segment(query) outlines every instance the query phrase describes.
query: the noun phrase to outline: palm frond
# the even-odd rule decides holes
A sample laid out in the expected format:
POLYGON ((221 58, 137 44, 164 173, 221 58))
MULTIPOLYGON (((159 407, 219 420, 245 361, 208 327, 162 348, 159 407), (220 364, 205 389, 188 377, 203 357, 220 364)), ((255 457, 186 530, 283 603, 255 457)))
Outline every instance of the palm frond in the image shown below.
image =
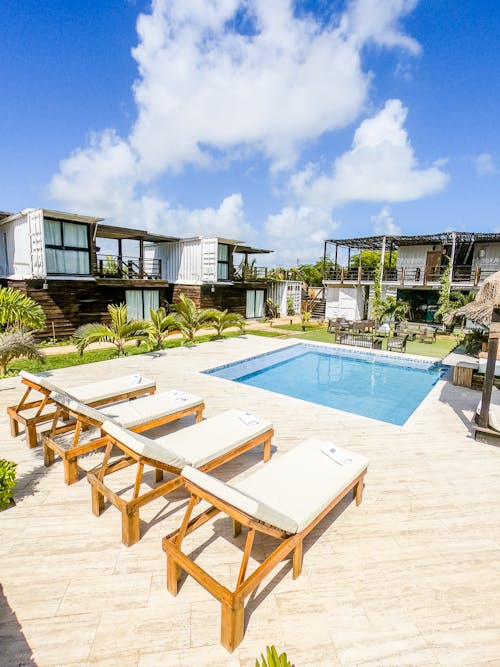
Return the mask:
POLYGON ((34 329, 41 328, 44 324, 46 319, 42 307, 29 297, 17 289, 1 287, 0 290, 0 326, 19 326, 34 329))
POLYGON ((25 358, 45 362, 45 355, 37 348, 35 340, 31 334, 25 331, 21 330, 7 333, 0 336, 0 368, 3 374, 5 374, 9 362, 16 358, 25 358))

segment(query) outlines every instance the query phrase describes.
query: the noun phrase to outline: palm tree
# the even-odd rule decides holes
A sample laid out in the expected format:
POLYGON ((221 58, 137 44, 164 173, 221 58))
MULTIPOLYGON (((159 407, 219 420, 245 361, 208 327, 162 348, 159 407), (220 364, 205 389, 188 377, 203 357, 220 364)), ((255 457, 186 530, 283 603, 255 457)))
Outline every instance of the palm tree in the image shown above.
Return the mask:
POLYGON ((14 358, 23 358, 45 362, 45 356, 41 351, 37 349, 36 342, 31 333, 20 329, 6 332, 0 335, 0 373, 4 375, 7 373, 7 366, 14 358))
POLYGON ((86 347, 90 344, 96 342, 109 342, 114 344, 117 348, 119 357, 125 355, 124 345, 127 341, 136 340, 138 344, 141 341, 149 341, 151 328, 149 323, 144 320, 133 320, 127 321, 127 307, 124 303, 116 305, 109 304, 107 308, 112 322, 109 325, 104 323, 91 323, 80 326, 76 331, 74 336, 78 350, 81 356, 86 347))
POLYGON ((224 330, 235 327, 243 330, 245 326, 245 320, 241 315, 227 311, 227 309, 223 311, 213 310, 213 321, 210 327, 216 330, 216 338, 220 339, 224 330))
POLYGON ((161 349, 168 336, 175 331, 179 331, 180 327, 179 320, 176 314, 167 314, 164 307, 161 307, 156 310, 150 309, 151 320, 150 325, 150 338, 153 344, 153 349, 161 349))
POLYGON ((0 326, 5 327, 21 327, 31 329, 37 329, 42 327, 45 323, 45 315, 41 306, 32 299, 19 290, 10 288, 0 287, 0 326))
POLYGON ((381 321, 386 317, 389 321, 390 328, 392 336, 395 320, 402 320, 406 318, 410 311, 410 306, 408 302, 400 300, 393 296, 388 296, 385 301, 380 301, 376 307, 376 315, 381 321))
POLYGON ((181 293, 179 297, 179 302, 172 307, 178 318, 178 327, 183 335, 186 342, 193 343, 195 335, 203 326, 210 327, 214 319, 215 310, 211 309, 198 309, 192 300, 181 293))

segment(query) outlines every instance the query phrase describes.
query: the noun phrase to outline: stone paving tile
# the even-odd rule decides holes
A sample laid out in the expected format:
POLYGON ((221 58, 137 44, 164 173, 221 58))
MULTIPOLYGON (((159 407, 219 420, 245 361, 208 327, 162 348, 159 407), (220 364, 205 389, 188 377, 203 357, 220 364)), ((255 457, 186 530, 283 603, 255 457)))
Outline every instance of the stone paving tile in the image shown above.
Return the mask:
MULTIPOLYGON (((290 341, 250 337, 122 359, 78 368, 78 382, 138 373, 156 379, 159 390, 178 387, 205 397, 207 418, 230 407, 250 410, 275 422, 274 456, 279 457, 305 437, 327 437, 370 457, 363 504, 357 508, 346 499, 305 541, 303 574, 294 582, 288 560, 273 571, 247 602, 244 640, 231 656, 220 645, 220 606, 194 579, 184 577, 175 599, 166 591, 162 536, 178 527, 188 498, 182 489, 143 508, 141 512, 141 542, 128 549, 121 544, 119 512, 109 506, 98 519, 90 512, 90 488, 84 477, 70 487, 64 485, 60 461, 45 469, 40 447, 29 451, 22 436, 10 438, 5 409, 20 396, 18 380, 0 380, 0 456, 19 463, 15 506, 0 514, 0 553, 5 609, 0 617, 0 642, 9 649, 0 656, 0 664, 77 665, 164 667, 255 665, 255 659, 269 643, 286 652, 297 667, 308 665, 331 667, 437 665, 499 667, 500 534, 498 469, 500 448, 471 440, 469 422, 480 395, 441 380, 402 428, 201 374, 199 370, 288 345, 290 341)), ((207 543, 200 560, 225 586, 235 583, 246 536, 232 540, 229 522, 219 517, 185 539, 185 550, 197 552, 207 543)), ((242 479, 263 464, 260 448, 213 472, 220 480, 242 479)), ((274 541, 258 535, 249 567, 254 567, 274 548, 274 541)), ((118 473, 112 483, 130 491, 134 473, 131 469, 118 473)), ((74 368, 52 372, 54 381, 75 385, 74 368)), ((98 465, 103 453, 98 452, 82 458, 83 470, 98 465)), ((184 427, 188 420, 152 431, 152 436, 184 427)), ((145 486, 153 484, 150 473, 145 486)))

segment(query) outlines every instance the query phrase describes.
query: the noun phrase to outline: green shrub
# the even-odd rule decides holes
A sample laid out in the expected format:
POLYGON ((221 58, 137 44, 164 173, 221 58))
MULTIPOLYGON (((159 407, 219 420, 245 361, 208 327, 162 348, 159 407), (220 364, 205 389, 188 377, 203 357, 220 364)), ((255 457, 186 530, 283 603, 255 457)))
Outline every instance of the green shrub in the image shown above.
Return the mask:
POLYGON ((12 462, 4 459, 0 459, 0 510, 4 509, 9 505, 12 498, 12 492, 16 484, 15 471, 17 463, 12 462))
POLYGON ((267 659, 261 653, 261 663, 257 658, 255 667, 293 667, 287 657, 286 653, 283 653, 278 656, 277 650, 274 646, 268 647, 267 645, 266 649, 267 659))

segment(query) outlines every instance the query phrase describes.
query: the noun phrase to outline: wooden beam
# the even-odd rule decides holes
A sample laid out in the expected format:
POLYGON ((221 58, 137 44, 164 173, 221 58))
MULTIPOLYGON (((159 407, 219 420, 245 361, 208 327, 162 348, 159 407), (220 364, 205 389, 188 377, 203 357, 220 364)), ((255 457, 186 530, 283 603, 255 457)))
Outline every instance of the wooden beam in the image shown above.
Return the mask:
POLYGON ((498 345, 498 337, 489 338, 488 347, 488 354, 487 363, 483 385, 481 409, 478 422, 480 427, 488 427, 489 423, 489 412, 495 371, 495 367, 497 359, 498 345))

